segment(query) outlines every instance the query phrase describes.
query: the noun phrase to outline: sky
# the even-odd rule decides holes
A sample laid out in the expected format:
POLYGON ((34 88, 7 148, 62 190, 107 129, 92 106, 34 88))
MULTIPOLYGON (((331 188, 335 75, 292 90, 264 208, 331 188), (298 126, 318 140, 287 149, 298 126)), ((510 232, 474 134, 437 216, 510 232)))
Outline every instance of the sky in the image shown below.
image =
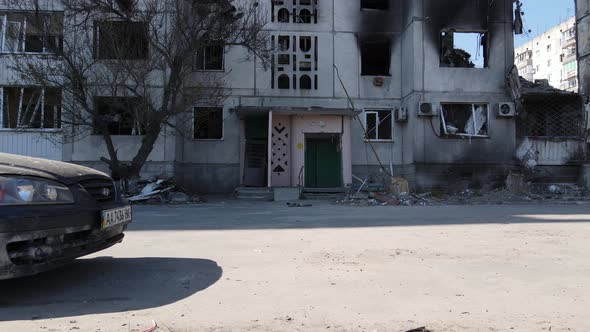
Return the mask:
POLYGON ((515 36, 515 46, 517 47, 563 21, 570 17, 574 16, 574 0, 522 0, 523 4, 523 11, 526 13, 523 17, 525 30, 525 34, 515 36), (532 30, 529 34, 528 30, 532 30))

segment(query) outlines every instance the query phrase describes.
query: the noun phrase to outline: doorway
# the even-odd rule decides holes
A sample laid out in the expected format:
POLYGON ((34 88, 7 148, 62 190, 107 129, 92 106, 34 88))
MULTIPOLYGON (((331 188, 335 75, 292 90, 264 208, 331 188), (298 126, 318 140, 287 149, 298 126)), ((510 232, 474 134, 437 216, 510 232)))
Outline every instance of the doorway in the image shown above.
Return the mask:
POLYGON ((244 174, 243 185, 250 187, 266 187, 268 182, 267 172, 268 168, 268 115, 264 116, 253 116, 245 119, 245 135, 246 141, 245 145, 244 174))
POLYGON ((305 187, 310 188, 337 188, 342 187, 342 167, 341 144, 341 138, 339 134, 319 134, 317 135, 306 135, 305 142, 305 187))

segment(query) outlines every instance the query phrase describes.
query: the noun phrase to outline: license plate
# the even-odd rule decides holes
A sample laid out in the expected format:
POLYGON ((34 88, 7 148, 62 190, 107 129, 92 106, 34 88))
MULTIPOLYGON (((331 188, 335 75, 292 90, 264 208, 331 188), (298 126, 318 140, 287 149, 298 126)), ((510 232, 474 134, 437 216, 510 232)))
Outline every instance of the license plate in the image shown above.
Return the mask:
POLYGON ((132 210, 130 205, 125 207, 102 211, 101 214, 101 228, 103 229, 107 228, 123 223, 131 221, 132 217, 132 210))

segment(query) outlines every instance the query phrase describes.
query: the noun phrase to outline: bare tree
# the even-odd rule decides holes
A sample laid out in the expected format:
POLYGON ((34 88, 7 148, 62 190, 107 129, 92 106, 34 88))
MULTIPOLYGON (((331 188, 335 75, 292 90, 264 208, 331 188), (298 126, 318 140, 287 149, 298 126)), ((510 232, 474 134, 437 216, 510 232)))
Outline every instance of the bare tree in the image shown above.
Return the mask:
MULTIPOLYGON (((108 164, 115 178, 127 179, 138 175, 163 130, 171 128, 180 133, 186 132, 186 117, 194 104, 219 104, 228 93, 220 79, 193 69, 207 69, 207 53, 222 52, 224 46, 246 48, 248 56, 260 58, 265 65, 270 53, 269 39, 263 30, 266 22, 258 17, 258 1, 208 0, 55 0, 54 6, 63 8, 63 23, 51 18, 37 0, 32 2, 35 10, 28 12, 28 24, 33 24, 47 36, 41 39, 43 50, 52 55, 24 56, 15 53, 11 58, 10 67, 20 74, 21 78, 32 85, 58 88, 62 90, 61 117, 65 141, 75 141, 89 135, 101 135, 107 148, 109 156, 101 156, 101 160, 108 164), (112 136, 116 134, 141 135, 141 145, 129 163, 121 161, 112 136), (51 29, 47 29, 48 24, 57 24, 63 31, 63 36, 55 38, 51 29)), ((22 6, 23 0, 4 0, 13 2, 12 6, 22 6)))

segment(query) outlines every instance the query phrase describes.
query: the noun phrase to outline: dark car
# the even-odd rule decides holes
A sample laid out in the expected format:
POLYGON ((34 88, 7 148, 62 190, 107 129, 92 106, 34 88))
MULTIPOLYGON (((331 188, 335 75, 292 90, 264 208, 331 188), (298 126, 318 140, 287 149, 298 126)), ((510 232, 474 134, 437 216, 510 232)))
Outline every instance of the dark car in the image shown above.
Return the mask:
POLYGON ((0 280, 36 274, 70 262, 76 258, 108 248, 122 241, 126 227, 131 222, 132 210, 127 200, 123 198, 118 188, 108 175, 93 169, 67 163, 0 153, 0 280))

